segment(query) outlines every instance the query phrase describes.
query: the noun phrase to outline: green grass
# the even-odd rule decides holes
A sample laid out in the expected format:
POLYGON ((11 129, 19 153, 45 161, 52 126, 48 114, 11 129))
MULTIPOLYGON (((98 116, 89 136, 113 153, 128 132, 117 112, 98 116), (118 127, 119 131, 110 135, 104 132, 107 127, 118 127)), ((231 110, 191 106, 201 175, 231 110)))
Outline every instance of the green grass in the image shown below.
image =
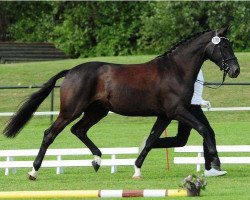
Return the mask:
MULTIPOLYGON (((165 166, 165 149, 160 150, 155 150, 151 151, 144 164, 142 171, 144 178, 141 180, 132 180, 133 167, 119 167, 117 174, 110 174, 110 167, 104 167, 96 174, 91 167, 77 168, 65 168, 65 172, 60 175, 55 175, 55 169, 48 169, 44 168, 39 171, 39 176, 37 182, 31 182, 27 180, 26 173, 31 169, 19 169, 16 175, 3 176, 3 169, 1 173, 0 187, 2 191, 19 190, 52 190, 63 189, 65 190, 74 189, 138 189, 177 188, 181 180, 189 174, 195 173, 195 165, 175 165, 172 163, 174 154, 172 149, 170 149, 170 171, 166 171, 165 166)), ((147 135, 155 118, 134 118, 124 117, 113 114, 111 114, 90 130, 89 134, 91 138, 99 147, 112 147, 135 146, 140 145, 142 138, 147 135)), ((241 165, 224 165, 223 168, 228 171, 228 176, 217 178, 209 178, 208 181, 207 191, 202 193, 203 199, 230 199, 234 198, 243 199, 248 199, 248 188, 250 187, 249 178, 249 166, 241 165)), ((48 119, 45 117, 35 117, 23 130, 19 136, 13 140, 0 137, 0 141, 1 149, 16 149, 39 148, 43 135, 43 131, 48 127, 48 119)), ((250 130, 250 122, 237 122, 231 123, 228 121, 218 123, 214 120, 217 116, 210 116, 212 124, 215 130, 217 138, 217 144, 250 144, 250 138, 248 137, 250 130)), ((58 137, 50 148, 60 148, 83 147, 80 141, 73 135, 69 132, 69 125, 58 137)), ((189 140, 188 145, 195 144, 201 144, 202 140, 198 133, 193 132, 189 140)), ((175 135, 177 123, 173 122, 168 129, 169 135, 175 135)), ((178 199, 186 199, 184 198, 175 198, 178 199)))
MULTIPOLYGON (((119 167, 117 174, 110 174, 110 167, 102 167, 97 174, 91 167, 77 168, 65 168, 64 174, 58 175, 55 174, 55 169, 40 169, 37 182, 28 182, 26 174, 31 169, 19 169, 15 175, 4 176, 4 170, 0 170, 0 191, 28 190, 91 189, 171 189, 178 188, 178 185, 184 177, 195 172, 196 167, 193 165, 175 165, 172 163, 174 154, 172 149, 169 150, 171 163, 170 167, 170 171, 166 171, 165 149, 151 151, 144 164, 142 170, 144 178, 141 180, 132 180, 133 167, 119 167)), ((14 64, 0 65, 0 85, 21 85, 42 84, 55 74, 61 70, 70 68, 80 63, 92 60, 97 60, 120 63, 138 63, 148 61, 155 56, 130 56, 128 57, 119 57, 97 58, 70 60, 49 62, 14 64)), ((155 120, 155 117, 125 117, 114 114, 111 114, 104 119, 89 131, 90 138, 100 147, 122 147, 139 146, 142 140, 149 132, 155 120)), ((224 177, 208 179, 207 191, 202 193, 202 199, 249 199, 250 177, 249 165, 224 165, 223 169, 228 171, 228 175, 224 177)), ((206 114, 216 133, 217 144, 221 145, 232 144, 250 144, 250 139, 249 135, 250 131, 249 111, 244 111, 240 112, 207 112, 206 114)), ((15 139, 7 139, 0 135, 0 149, 16 149, 39 148, 42 140, 44 130, 48 128, 49 124, 49 117, 34 117, 30 122, 15 139)), ((204 89, 204 98, 210 100, 213 106, 217 107, 228 106, 250 106, 250 100, 249 86, 224 86, 217 90, 204 89)), ((29 89, 27 90, 0 90, 0 112, 15 111, 18 105, 24 98, 36 89, 29 89)), ((85 147, 69 130, 71 126, 70 124, 57 138, 50 148, 62 148, 85 147)), ((238 53, 237 55, 241 68, 241 75, 236 79, 231 79, 227 78, 227 82, 245 82, 250 80, 250 68, 249 70, 250 57, 250 53, 238 53)), ((222 75, 218 68, 210 62, 206 62, 204 68, 204 73, 206 81, 214 81, 219 82, 222 75)), ((201 144, 202 140, 198 133, 193 131, 187 145, 196 144, 201 144)), ((173 122, 168 128, 169 136, 175 135, 176 131, 177 123, 173 122)), ((49 110, 49 98, 42 105, 39 111, 49 110)), ((8 118, 0 117, 0 132, 8 118)), ((58 90, 56 90, 56 109, 58 109, 58 90)), ((173 199, 187 199, 181 197, 173 199)))

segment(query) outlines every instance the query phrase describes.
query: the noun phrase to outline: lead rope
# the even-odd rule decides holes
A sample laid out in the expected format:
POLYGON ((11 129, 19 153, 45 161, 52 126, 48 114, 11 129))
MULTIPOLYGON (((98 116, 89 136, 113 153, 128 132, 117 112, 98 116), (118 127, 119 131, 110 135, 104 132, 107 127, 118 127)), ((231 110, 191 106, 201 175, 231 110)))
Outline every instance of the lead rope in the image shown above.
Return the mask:
POLYGON ((227 75, 227 71, 225 69, 224 71, 222 81, 223 82, 219 83, 221 84, 215 87, 213 87, 205 84, 210 84, 208 82, 202 81, 197 79, 196 82, 208 88, 212 89, 216 89, 220 88, 223 84, 227 75))

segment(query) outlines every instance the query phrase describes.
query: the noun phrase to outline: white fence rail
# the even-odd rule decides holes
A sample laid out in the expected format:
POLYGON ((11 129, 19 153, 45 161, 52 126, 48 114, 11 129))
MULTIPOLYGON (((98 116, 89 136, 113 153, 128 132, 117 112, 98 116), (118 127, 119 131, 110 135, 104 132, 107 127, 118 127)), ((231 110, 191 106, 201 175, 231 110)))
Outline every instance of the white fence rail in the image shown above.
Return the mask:
MULTIPOLYGON (((215 108, 211 108, 208 110, 207 108, 203 108, 203 111, 250 111, 250 107, 219 107, 215 108)), ((35 112, 34 115, 39 116, 54 115, 58 115, 59 113, 59 111, 48 111, 44 112, 35 112)), ((2 112, 1 111, 0 116, 11 116, 15 114, 15 112, 2 112)), ((108 113, 112 113, 114 112, 110 112, 108 113)))
MULTIPOLYGON (((174 148, 175 155, 174 159, 174 163, 177 164, 194 164, 198 166, 196 168, 198 173, 199 170, 200 172, 201 164, 204 164, 203 146, 186 146, 182 147, 174 148), (197 153, 197 157, 183 156, 182 157, 178 156, 176 158, 176 153, 197 153)), ((231 153, 250 153, 250 145, 219 145, 217 146, 217 150, 218 152, 231 153)), ((220 159, 221 163, 228 164, 250 164, 250 155, 246 156, 242 157, 243 156, 234 157, 230 156, 226 157, 220 157, 220 159)))
MULTIPOLYGON (((70 159, 63 159, 63 156, 77 156, 92 155, 89 149, 85 148, 74 148, 72 149, 49 149, 47 150, 45 159, 42 164, 42 167, 55 167, 57 174, 63 173, 63 167, 73 167, 92 166, 92 160, 85 159, 81 158, 75 159, 68 160, 70 159), (46 156, 56 156, 56 160, 46 160, 46 156)), ((18 160, 18 161, 13 160, 17 157, 29 157, 33 159, 38 153, 38 149, 28 149, 24 150, 0 150, 0 157, 6 158, 6 161, 0 161, 0 170, 1 168, 5 169, 5 175, 9 174, 10 169, 12 169, 13 173, 16 173, 16 168, 33 167, 33 161, 27 160, 22 161, 18 160)), ((100 148, 103 155, 109 155, 112 157, 109 159, 102 159, 101 166, 111 166, 111 173, 115 173, 117 170, 117 166, 133 166, 135 162, 135 156, 132 158, 125 158, 119 159, 115 157, 118 155, 137 155, 139 151, 139 147, 126 147, 122 148, 100 148)))

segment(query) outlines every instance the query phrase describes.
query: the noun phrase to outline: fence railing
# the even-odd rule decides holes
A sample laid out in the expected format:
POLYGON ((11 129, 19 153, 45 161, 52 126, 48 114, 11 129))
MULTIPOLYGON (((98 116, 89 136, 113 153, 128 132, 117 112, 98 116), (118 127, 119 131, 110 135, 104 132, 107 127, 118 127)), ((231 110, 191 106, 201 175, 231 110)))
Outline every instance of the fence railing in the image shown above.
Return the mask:
MULTIPOLYGON (((0 86, 0 90, 3 89, 38 89, 43 87, 40 85, 30 85, 28 86, 0 86)), ((54 90, 56 88, 60 88, 60 85, 55 85, 54 89, 51 92, 50 97, 50 121, 53 122, 53 118, 54 112, 53 114, 54 108, 54 90)), ((10 113, 6 112, 8 113, 0 113, 0 116, 11 116, 15 113, 10 113)), ((49 115, 45 113, 48 113, 46 112, 41 112, 40 114, 36 113, 34 114, 37 115, 49 115)))
MULTIPOLYGON (((37 112, 33 115, 43 116, 41 115, 49 115, 50 117, 51 122, 53 122, 53 117, 54 115, 58 115, 59 113, 58 111, 54 111, 54 89, 53 89, 50 95, 50 111, 46 112, 37 112)), ((209 109, 202 109, 205 111, 243 111, 250 110, 250 107, 221 107, 219 108, 212 108, 208 110, 209 109)), ((229 83, 225 83, 221 84, 220 82, 207 82, 203 84, 205 85, 214 86, 220 86, 218 85, 225 86, 250 86, 250 82, 245 82, 229 83)), ((0 86, 0 90, 3 89, 3 90, 6 89, 10 90, 13 89, 35 89, 42 88, 42 86, 40 85, 31 85, 27 86, 0 86)), ((15 113, 11 112, 2 112, 1 114, 0 112, 0 116, 11 116, 15 113)), ((60 85, 57 85, 53 88, 60 88, 60 85)))

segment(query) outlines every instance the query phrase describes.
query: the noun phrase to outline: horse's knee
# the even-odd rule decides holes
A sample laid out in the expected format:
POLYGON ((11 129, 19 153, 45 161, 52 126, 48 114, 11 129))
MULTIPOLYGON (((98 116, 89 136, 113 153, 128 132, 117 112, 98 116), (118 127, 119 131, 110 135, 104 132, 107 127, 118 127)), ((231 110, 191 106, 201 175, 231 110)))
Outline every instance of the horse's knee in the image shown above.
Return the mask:
POLYGON ((73 134, 77 136, 77 137, 81 135, 81 136, 85 136, 88 130, 85 128, 84 127, 80 128, 79 127, 74 125, 75 126, 70 127, 72 128, 70 129, 73 134))
POLYGON ((77 130, 75 126, 72 126, 70 130, 72 134, 73 133, 75 136, 77 134, 77 130))
POLYGON ((187 140, 178 140, 176 144, 176 147, 183 147, 187 144, 187 140))
POLYGON ((54 136, 52 132, 51 133, 49 128, 48 130, 47 130, 44 132, 43 145, 48 146, 53 143, 54 140, 56 136, 54 136))
POLYGON ((77 127, 73 126, 71 129, 71 132, 78 137, 78 136, 82 135, 84 131, 83 130, 79 130, 77 127))
POLYGON ((173 137, 171 141, 171 145, 169 146, 174 147, 182 147, 186 145, 188 140, 188 137, 184 137, 176 136, 174 137, 173 137))

